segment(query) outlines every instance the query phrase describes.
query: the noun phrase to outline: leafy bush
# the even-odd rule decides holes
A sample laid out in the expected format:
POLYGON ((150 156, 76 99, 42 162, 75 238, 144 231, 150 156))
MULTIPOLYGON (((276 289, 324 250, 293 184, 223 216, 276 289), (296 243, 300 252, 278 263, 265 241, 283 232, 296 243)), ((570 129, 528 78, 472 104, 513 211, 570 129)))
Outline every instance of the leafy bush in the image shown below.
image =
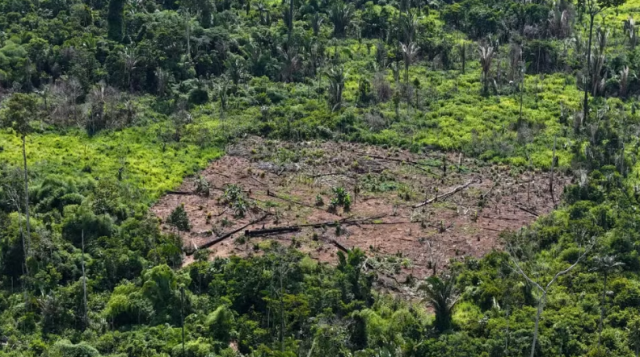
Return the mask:
POLYGON ((171 213, 166 222, 178 229, 178 230, 188 232, 191 228, 189 219, 183 204, 178 205, 171 213))

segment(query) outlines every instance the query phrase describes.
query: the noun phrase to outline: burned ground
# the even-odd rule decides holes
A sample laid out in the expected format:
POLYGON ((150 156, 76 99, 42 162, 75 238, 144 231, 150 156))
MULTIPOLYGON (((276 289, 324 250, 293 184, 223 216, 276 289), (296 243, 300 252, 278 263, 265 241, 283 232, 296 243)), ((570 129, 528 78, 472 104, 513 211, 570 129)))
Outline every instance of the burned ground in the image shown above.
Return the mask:
POLYGON ((245 256, 259 253, 261 249, 275 241, 287 245, 292 244, 321 262, 336 262, 338 246, 349 248, 358 247, 368 254, 368 266, 387 276, 401 282, 411 275, 420 280, 447 265, 450 259, 461 259, 466 256, 480 257, 500 245, 499 235, 506 230, 514 231, 552 210, 568 180, 561 175, 504 166, 491 165, 453 153, 414 154, 406 151, 344 143, 319 142, 287 143, 251 138, 228 149, 228 155, 213 163, 196 178, 187 179, 179 189, 163 197, 151 210, 164 221, 163 230, 178 232, 181 236, 186 250, 191 253, 199 249, 208 249, 210 258, 234 255, 245 256), (180 232, 166 222, 168 217, 178 205, 184 205, 191 225, 190 232, 180 232), (351 200, 349 210, 341 206, 336 192, 343 188, 351 200), (553 176, 554 198, 549 192, 553 176))

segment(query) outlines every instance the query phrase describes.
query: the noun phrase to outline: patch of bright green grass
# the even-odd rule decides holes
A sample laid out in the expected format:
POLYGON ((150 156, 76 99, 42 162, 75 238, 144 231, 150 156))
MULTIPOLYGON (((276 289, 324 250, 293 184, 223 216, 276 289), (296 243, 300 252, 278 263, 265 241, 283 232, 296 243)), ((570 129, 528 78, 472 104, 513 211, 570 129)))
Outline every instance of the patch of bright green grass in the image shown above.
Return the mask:
MULTIPOLYGON (((84 132, 74 131, 65 134, 55 133, 34 134, 28 137, 27 146, 27 158, 32 171, 42 175, 53 173, 74 176, 87 175, 98 179, 106 177, 118 177, 120 169, 122 169, 121 179, 146 192, 149 198, 158 197, 162 192, 178 187, 185 176, 190 175, 205 167, 208 162, 222 155, 222 150, 215 147, 202 147, 192 144, 183 143, 166 145, 163 151, 163 144, 155 137, 155 125, 143 128, 135 127, 116 132, 105 132, 89 138, 84 132)), ((6 162, 12 165, 20 165, 22 159, 21 144, 19 138, 3 130, 0 134, 0 140, 3 144, 4 151, 0 152, 0 162, 6 162)))

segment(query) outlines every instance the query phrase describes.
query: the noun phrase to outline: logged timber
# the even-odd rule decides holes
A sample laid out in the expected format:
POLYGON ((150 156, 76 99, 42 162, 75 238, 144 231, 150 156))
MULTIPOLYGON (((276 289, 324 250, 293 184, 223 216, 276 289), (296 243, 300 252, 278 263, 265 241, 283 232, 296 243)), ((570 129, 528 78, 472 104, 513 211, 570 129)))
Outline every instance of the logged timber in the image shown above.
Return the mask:
POLYGON ((300 226, 290 226, 288 227, 279 227, 267 229, 253 230, 254 231, 249 230, 245 231, 245 236, 253 237, 266 236, 274 234, 278 234, 295 232, 300 231, 300 226))
POLYGON ((237 229, 230 232, 224 234, 205 243, 192 252, 187 252, 187 255, 193 255, 197 249, 206 249, 227 239, 233 235, 243 230, 252 225, 260 222, 267 218, 271 214, 266 214, 261 217, 255 220, 250 222, 243 226, 237 229))

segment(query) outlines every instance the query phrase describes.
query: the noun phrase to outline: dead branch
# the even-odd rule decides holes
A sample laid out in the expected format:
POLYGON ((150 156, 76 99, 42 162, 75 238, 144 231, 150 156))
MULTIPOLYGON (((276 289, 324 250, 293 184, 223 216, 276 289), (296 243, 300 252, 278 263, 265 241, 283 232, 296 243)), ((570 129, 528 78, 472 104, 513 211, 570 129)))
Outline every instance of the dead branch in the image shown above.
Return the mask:
POLYGON ((540 216, 539 215, 533 211, 524 207, 519 205, 514 205, 519 209, 536 217, 540 216))
POLYGON ((443 199, 448 197, 456 193, 465 189, 472 184, 476 182, 476 179, 473 179, 463 185, 459 186, 448 192, 443 194, 444 195, 437 196, 424 202, 414 205, 413 208, 419 208, 426 205, 430 204, 438 200, 439 199, 443 199))
POLYGON ((330 176, 345 176, 352 179, 355 177, 348 175, 350 174, 339 172, 330 172, 332 173, 327 173, 312 175, 308 175, 309 178, 316 178, 330 176))
POLYGON ((268 190, 267 192, 267 196, 272 197, 294 204, 310 208, 318 209, 318 207, 306 204, 301 202, 295 201, 291 199, 286 198, 279 195, 268 190))
POLYGON ((177 195, 197 195, 195 192, 191 191, 167 191, 166 194, 177 195))

